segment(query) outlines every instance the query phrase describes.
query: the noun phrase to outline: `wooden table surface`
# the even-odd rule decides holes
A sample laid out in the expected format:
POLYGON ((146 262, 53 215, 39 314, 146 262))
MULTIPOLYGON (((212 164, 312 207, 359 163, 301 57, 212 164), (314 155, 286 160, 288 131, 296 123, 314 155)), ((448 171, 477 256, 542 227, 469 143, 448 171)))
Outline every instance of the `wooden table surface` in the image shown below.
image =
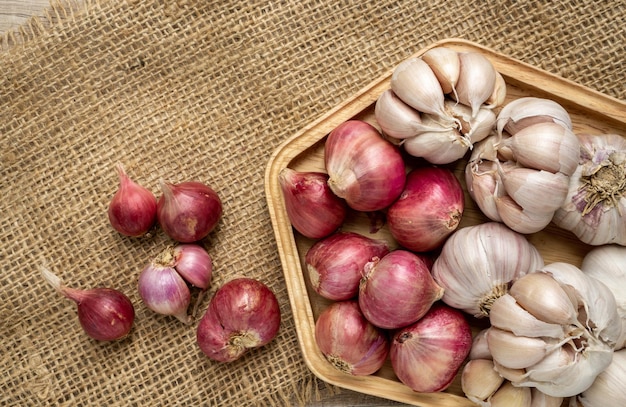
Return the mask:
MULTIPOLYGON (((30 17, 44 15, 46 8, 50 5, 49 0, 0 0, 0 35, 10 30, 14 30, 26 22, 30 17)), ((316 400, 307 405, 309 407, 335 407, 342 406, 365 407, 400 407, 405 405, 391 401, 343 389, 342 388, 339 394, 333 395, 329 392, 324 390, 321 391, 322 400, 316 400)))

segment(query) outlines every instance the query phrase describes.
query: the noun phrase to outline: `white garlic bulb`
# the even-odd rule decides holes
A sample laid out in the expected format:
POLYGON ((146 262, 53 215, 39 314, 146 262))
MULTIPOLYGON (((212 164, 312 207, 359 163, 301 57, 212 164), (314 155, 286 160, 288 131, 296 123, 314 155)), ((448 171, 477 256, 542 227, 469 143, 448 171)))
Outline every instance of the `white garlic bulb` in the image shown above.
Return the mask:
POLYGON ((488 222, 459 229, 445 242, 440 254, 433 264, 432 273, 435 280, 444 290, 443 302, 477 317, 488 316, 493 302, 508 291, 510 285, 520 277, 543 267, 543 259, 537 250, 524 236, 517 233, 500 223, 488 222))
POLYGON ((626 391, 624 386, 624 382, 626 378, 626 348, 614 353, 613 358, 609 366, 601 373, 600 373, 591 386, 576 398, 579 403, 584 407, 622 407, 626 405, 626 391))
POLYGON ((621 333, 621 325, 614 297, 606 285, 584 273, 575 266, 565 263, 552 263, 533 273, 526 274, 513 283, 508 294, 497 299, 491 308, 490 317, 492 324, 486 334, 488 346, 494 361, 494 368, 516 387, 534 387, 550 397, 572 397, 588 389, 597 377, 611 362, 616 343, 621 333))
POLYGON ((562 206, 556 212, 553 219, 554 223, 561 228, 573 232, 582 242, 592 245, 600 245, 613 243, 626 246, 626 138, 616 134, 601 134, 595 135, 579 134, 578 138, 580 142, 579 161, 575 170, 571 177, 567 196, 562 206))

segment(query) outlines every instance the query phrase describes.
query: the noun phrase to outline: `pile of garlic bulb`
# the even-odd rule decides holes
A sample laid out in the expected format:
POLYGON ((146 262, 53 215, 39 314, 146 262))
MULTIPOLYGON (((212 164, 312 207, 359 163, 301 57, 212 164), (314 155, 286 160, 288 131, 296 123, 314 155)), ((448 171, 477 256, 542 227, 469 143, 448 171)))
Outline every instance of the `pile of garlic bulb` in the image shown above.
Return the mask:
POLYGON ((514 231, 525 234, 535 233, 543 229, 551 222, 555 212, 562 206, 568 194, 570 178, 578 166, 580 144, 572 129, 571 119, 567 111, 558 103, 548 99, 532 97, 523 97, 514 100, 503 107, 497 117, 495 131, 475 146, 466 167, 466 181, 470 195, 484 214, 493 221, 502 222, 514 231))
POLYGON ((421 56, 405 60, 396 67, 391 77, 391 88, 384 92, 378 99, 375 106, 375 117, 383 132, 388 137, 400 140, 400 144, 408 154, 425 159, 434 164, 448 164, 461 158, 472 148, 473 144, 487 137, 495 124, 496 116, 492 109, 503 104, 506 96, 506 84, 502 76, 485 56, 476 52, 460 52, 444 47, 436 47, 429 50, 421 56))

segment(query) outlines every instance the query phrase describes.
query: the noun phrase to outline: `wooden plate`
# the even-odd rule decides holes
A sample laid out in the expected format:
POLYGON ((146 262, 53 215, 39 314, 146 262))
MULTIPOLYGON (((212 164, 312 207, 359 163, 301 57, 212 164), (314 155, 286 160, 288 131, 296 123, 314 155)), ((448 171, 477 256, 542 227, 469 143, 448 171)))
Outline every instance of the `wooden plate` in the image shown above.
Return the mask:
MULTIPOLYGON (((405 403, 427 407, 474 406, 462 394, 459 374, 449 389, 439 393, 416 393, 399 381, 393 372, 389 360, 377 374, 364 377, 351 376, 335 369, 318 350, 314 336, 314 326, 317 316, 330 303, 312 290, 303 271, 305 254, 314 242, 293 231, 287 216, 278 180, 279 171, 287 166, 299 171, 316 171, 325 172, 323 156, 324 141, 327 134, 342 122, 351 119, 365 120, 379 128, 374 119, 374 106, 379 95, 389 87, 392 70, 353 97, 340 104, 284 142, 273 154, 266 169, 265 182, 266 197, 293 312, 299 341, 306 363, 313 373, 326 382, 348 389, 405 403)), ((465 40, 449 39, 432 44, 414 55, 419 56, 431 48, 442 45, 458 51, 480 52, 488 58, 503 76, 507 84, 507 102, 525 95, 551 99, 561 104, 571 116, 575 133, 616 133, 626 136, 626 103, 602 94, 465 40)), ((590 247, 581 243, 571 233, 560 230, 551 224, 543 231, 527 236, 543 255, 546 263, 564 261, 578 266, 590 247)), ((376 238, 387 240, 392 248, 398 247, 386 228, 370 235, 370 220, 363 214, 352 212, 342 230, 354 231, 376 238)), ((460 228, 487 221, 466 192, 466 208, 460 228)), ((466 190, 464 175, 465 159, 450 165, 466 190)), ((480 321, 472 321, 475 331, 486 325, 480 321)))

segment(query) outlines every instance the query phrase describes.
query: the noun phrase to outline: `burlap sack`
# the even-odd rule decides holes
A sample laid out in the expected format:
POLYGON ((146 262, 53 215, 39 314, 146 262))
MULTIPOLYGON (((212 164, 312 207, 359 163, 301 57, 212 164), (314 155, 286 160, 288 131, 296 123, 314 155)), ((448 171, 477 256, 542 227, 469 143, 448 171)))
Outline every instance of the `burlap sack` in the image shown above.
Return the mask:
POLYGON ((462 0, 438 1, 223 1, 93 0, 85 3, 74 0, 54 5, 45 21, 32 20, 18 32, 4 35, 0 60, 0 404, 77 406, 288 405, 314 400, 318 383, 301 357, 263 191, 263 173, 271 152, 285 139, 425 45, 447 37, 464 37, 618 98, 625 98, 626 6, 625 2, 462 0), (195 343, 195 328, 145 309, 135 289, 139 270, 169 242, 161 231, 151 238, 135 239, 122 237, 109 226, 105 210, 117 186, 114 164, 122 161, 131 177, 159 195, 158 180, 198 180, 213 185, 224 201, 224 214, 218 228, 203 242, 215 261, 212 291, 237 274, 259 278, 277 292, 283 315, 280 333, 272 343, 231 364, 216 364, 202 355, 195 343), (130 337, 114 343, 99 343, 86 337, 77 322, 75 304, 59 296, 42 279, 37 267, 44 261, 73 287, 114 286, 130 296, 138 312, 130 337))

